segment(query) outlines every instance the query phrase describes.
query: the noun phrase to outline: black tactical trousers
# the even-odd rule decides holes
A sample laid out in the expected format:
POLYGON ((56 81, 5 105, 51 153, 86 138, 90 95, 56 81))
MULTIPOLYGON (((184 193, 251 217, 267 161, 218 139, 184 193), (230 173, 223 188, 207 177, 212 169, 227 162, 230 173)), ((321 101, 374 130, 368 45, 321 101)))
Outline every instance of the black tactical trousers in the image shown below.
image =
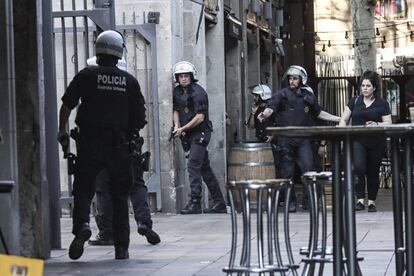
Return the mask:
MULTIPOLYGON (((311 141, 306 138, 288 138, 284 137, 278 139, 279 152, 281 165, 280 166, 280 178, 290 179, 294 180, 295 172, 295 164, 300 171, 295 174, 300 178, 303 173, 314 170, 314 154, 312 148, 311 141)), ((291 200, 295 200, 296 198, 294 186, 293 187, 291 195, 291 200)), ((306 197, 306 192, 304 194, 306 197)))
POLYGON ((273 142, 270 144, 271 146, 274 162, 275 170, 275 178, 281 178, 281 174, 280 170, 281 166, 281 160, 280 151, 278 146, 276 142, 273 142))
MULTIPOLYGON (((97 211, 95 218, 99 231, 101 237, 106 238, 113 238, 113 226, 112 222, 113 212, 113 205, 111 199, 109 178, 107 173, 104 169, 98 176, 96 180, 96 189, 97 211)), ((152 223, 150 209, 147 200, 147 187, 143 179, 143 171, 133 160, 133 175, 134 181, 129 193, 129 197, 133 206, 134 216, 137 223, 140 222, 152 228, 152 223)))
POLYGON ((74 205, 73 216, 73 234, 76 235, 81 225, 90 221, 90 207, 91 201, 95 193, 95 179, 99 172, 105 169, 108 173, 110 186, 109 189, 113 206, 113 219, 114 241, 115 247, 128 247, 130 230, 129 226, 128 203, 128 192, 132 183, 129 149, 122 133, 110 130, 81 128, 78 143, 79 144, 77 164, 73 188, 74 205))
POLYGON ((190 197, 194 200, 200 201, 201 197, 202 189, 202 181, 203 179, 215 203, 225 203, 222 193, 219 186, 218 181, 214 173, 211 168, 209 159, 208 154, 207 145, 199 145, 194 138, 191 142, 191 146, 189 155, 188 166, 189 177, 191 192, 190 197))

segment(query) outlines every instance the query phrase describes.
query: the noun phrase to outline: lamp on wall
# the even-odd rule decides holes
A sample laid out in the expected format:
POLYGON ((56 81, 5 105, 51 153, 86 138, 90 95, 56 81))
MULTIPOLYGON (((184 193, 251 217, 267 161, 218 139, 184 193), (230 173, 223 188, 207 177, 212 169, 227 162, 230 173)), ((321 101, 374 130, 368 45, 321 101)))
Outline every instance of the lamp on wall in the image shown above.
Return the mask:
POLYGON ((150 23, 159 24, 160 14, 160 12, 148 12, 148 23, 150 23))
POLYGON ((290 33, 286 31, 287 32, 282 32, 281 35, 284 40, 286 40, 290 39, 290 33))
POLYGON ((284 56, 285 54, 284 48, 283 45, 283 40, 278 38, 275 39, 276 53, 279 55, 284 56))

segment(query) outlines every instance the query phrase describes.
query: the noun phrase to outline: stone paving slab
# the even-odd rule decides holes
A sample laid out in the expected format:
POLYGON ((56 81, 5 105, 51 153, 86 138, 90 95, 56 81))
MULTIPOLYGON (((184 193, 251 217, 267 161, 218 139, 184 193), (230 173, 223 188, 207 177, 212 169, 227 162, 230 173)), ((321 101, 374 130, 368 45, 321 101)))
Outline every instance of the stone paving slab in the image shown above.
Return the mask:
MULTIPOLYGON (((69 259, 67 250, 72 239, 70 218, 61 219, 62 233, 62 249, 52 251, 52 257, 45 262, 45 275, 49 276, 60 275, 84 275, 88 276, 101 275, 118 275, 127 276, 131 275, 180 276, 192 275, 207 276, 224 275, 222 268, 228 265, 231 237, 231 222, 229 214, 180 215, 173 214, 153 214, 154 228, 161 236, 161 243, 154 246, 147 243, 145 238, 137 234, 135 223, 131 215, 131 229, 130 260, 114 260, 114 251, 112 246, 86 246, 84 254, 79 260, 73 261, 69 259)), ((361 212, 356 214, 357 230, 357 236, 359 255, 365 258, 360 267, 364 275, 373 276, 384 275, 388 276, 395 275, 395 269, 393 249, 393 226, 392 211, 381 211, 376 213, 361 212)), ((305 212, 299 212, 291 215, 291 237, 296 263, 300 262, 299 248, 307 245, 307 237, 309 229, 308 222, 309 215, 305 212)), ((256 235, 255 228, 252 234, 252 258, 258 256, 255 249, 256 235)), ((326 264, 324 275, 332 275, 332 264, 326 264)), ((92 218, 91 222, 94 235, 98 232, 92 218)), ((328 243, 331 243, 332 233, 329 232, 328 243)), ((328 219, 328 229, 331 229, 331 219, 328 219)), ((283 249, 282 254, 285 258, 287 253, 283 249)), ((284 242, 284 238, 282 234, 279 241, 284 242)), ((304 264, 300 264, 299 274, 304 264)), ((242 236, 239 232, 239 241, 242 236)))

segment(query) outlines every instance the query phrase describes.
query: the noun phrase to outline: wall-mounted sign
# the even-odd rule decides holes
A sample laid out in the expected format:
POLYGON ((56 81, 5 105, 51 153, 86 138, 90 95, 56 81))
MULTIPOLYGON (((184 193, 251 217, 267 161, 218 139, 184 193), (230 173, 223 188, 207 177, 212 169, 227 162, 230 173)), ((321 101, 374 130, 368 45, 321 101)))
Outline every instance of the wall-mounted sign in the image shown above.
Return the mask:
POLYGON ((242 25, 240 21, 236 18, 231 15, 227 15, 228 29, 229 35, 239 40, 242 40, 242 25))

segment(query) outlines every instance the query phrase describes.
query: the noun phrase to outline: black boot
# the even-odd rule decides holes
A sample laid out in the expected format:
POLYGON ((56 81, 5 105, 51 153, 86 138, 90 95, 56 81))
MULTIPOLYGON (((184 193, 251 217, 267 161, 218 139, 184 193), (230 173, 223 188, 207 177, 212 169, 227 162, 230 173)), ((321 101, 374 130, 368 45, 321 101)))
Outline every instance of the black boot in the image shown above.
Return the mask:
POLYGON ((114 245, 114 241, 112 237, 112 235, 108 234, 102 234, 102 232, 101 232, 96 235, 95 239, 87 241, 89 245, 101 246, 110 245, 114 245))
POLYGON ((120 260, 125 259, 129 259, 129 255, 128 248, 124 247, 115 247, 115 259, 120 260))
POLYGON ((155 245, 161 242, 159 235, 152 229, 152 228, 145 224, 140 222, 138 222, 138 228, 137 230, 139 234, 145 236, 147 240, 147 242, 153 245, 155 245))
POLYGON ((201 205, 200 201, 195 199, 191 199, 183 209, 181 210, 181 214, 201 214, 202 212, 201 205))
POLYGON ((227 208, 225 203, 223 202, 218 202, 220 203, 215 203, 212 207, 204 210, 204 213, 227 213, 227 208))
POLYGON ((291 201, 289 204, 289 205, 288 209, 289 213, 296 213, 297 210, 296 205, 297 207, 296 201, 295 199, 295 201, 291 201))
POLYGON ((92 233, 91 231, 88 223, 84 223, 79 229, 76 234, 74 239, 70 245, 69 250, 69 257, 73 260, 79 259, 82 255, 84 250, 84 244, 90 237, 92 233))

